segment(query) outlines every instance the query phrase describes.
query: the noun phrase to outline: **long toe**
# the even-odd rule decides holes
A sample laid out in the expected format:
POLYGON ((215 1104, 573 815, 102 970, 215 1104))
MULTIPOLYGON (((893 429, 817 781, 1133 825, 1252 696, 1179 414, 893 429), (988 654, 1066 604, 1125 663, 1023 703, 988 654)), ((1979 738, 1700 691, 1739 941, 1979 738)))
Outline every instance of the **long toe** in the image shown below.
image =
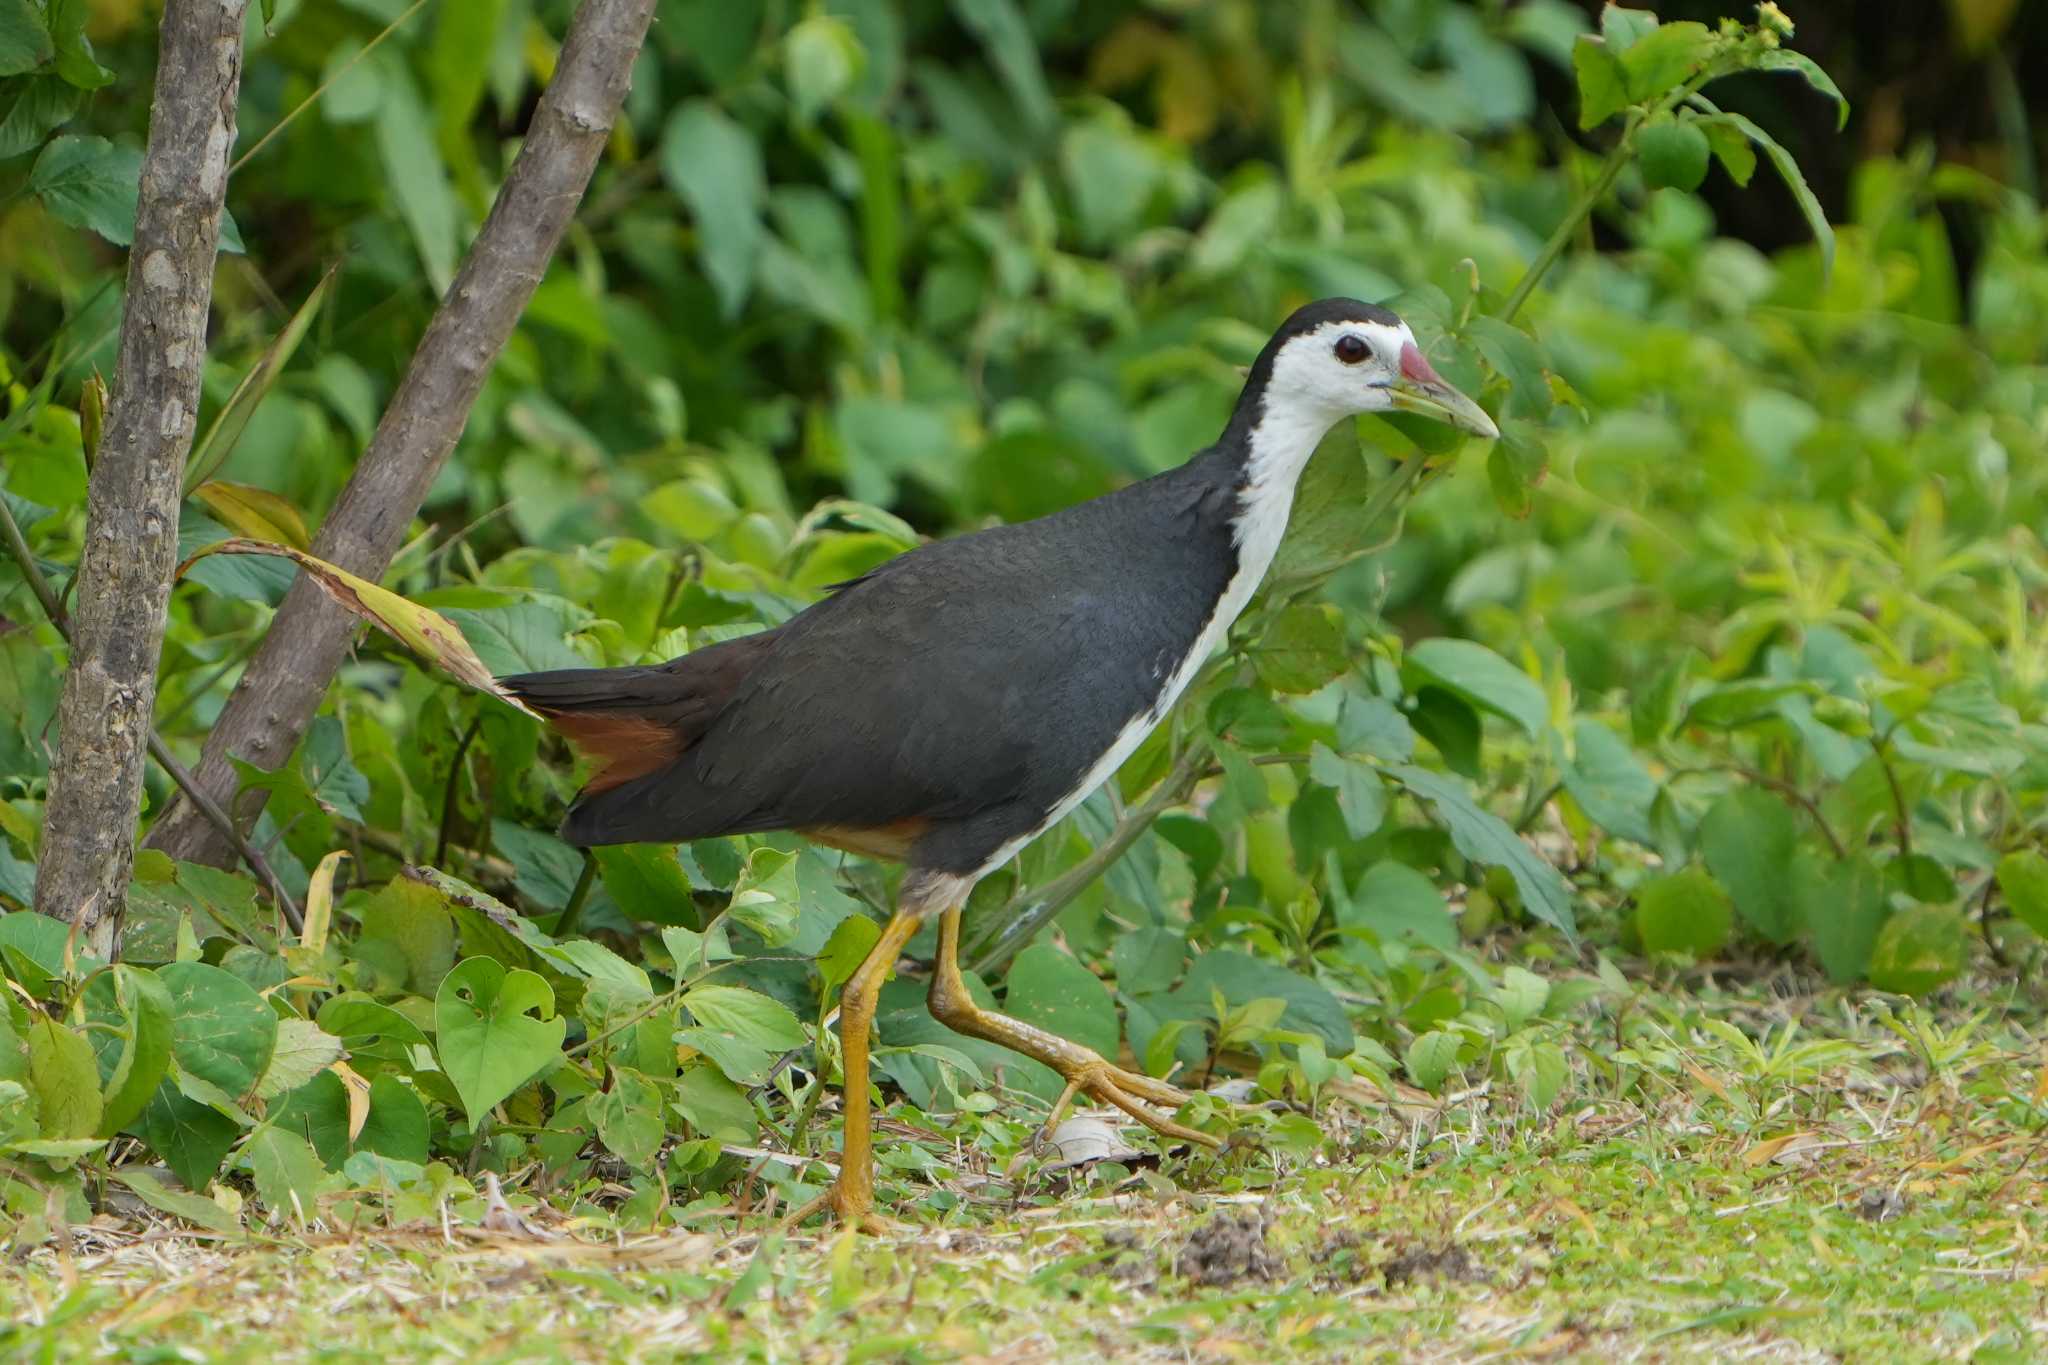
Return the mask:
POLYGON ((1223 1147, 1223 1140, 1180 1123, 1170 1116, 1160 1113, 1144 1101, 1176 1107, 1187 1099, 1185 1093, 1163 1081, 1129 1072, 1104 1061, 1085 1068, 1073 1079, 1081 1092, 1096 1100, 1116 1107, 1153 1130, 1164 1135, 1215 1149, 1223 1147))

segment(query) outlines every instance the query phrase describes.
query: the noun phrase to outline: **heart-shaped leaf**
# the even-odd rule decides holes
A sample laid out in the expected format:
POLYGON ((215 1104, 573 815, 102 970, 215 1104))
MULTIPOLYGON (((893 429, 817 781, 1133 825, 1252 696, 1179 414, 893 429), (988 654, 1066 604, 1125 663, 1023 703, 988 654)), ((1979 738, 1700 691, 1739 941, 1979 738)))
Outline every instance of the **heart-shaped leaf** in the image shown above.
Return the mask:
POLYGON ((557 1064, 568 1021, 555 1015, 554 992, 543 977, 524 969, 509 971, 493 959, 472 957, 458 964, 442 981, 435 1002, 438 1055, 442 1069, 456 1089, 473 1128, 501 1100, 557 1064))

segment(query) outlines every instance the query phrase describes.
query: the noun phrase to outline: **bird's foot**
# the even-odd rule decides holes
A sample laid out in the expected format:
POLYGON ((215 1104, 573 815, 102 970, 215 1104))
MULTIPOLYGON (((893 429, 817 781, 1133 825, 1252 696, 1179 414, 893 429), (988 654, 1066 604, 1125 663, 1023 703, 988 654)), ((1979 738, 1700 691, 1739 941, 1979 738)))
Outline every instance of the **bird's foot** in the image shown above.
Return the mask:
POLYGON ((1068 1083, 1039 1135, 1040 1142, 1048 1141, 1076 1094, 1084 1094, 1099 1102, 1114 1106, 1158 1133, 1214 1149, 1223 1147, 1223 1139, 1182 1124, 1150 1106, 1158 1105, 1169 1111, 1176 1110, 1190 1098, 1187 1093, 1161 1079, 1126 1070, 1092 1054, 1087 1060, 1057 1065, 1068 1083))
POLYGON ((783 1218, 777 1225, 777 1232, 788 1233, 818 1213, 830 1213, 842 1227, 874 1235, 898 1235, 909 1231, 907 1226, 874 1211, 872 1186, 867 1182, 849 1183, 843 1173, 830 1186, 783 1218))

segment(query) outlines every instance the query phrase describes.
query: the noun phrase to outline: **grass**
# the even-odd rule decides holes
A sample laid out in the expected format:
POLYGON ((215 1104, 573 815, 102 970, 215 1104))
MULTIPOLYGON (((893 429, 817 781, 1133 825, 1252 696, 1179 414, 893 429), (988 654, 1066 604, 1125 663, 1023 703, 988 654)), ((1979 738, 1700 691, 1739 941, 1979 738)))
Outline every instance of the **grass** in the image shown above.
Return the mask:
POLYGON ((1892 1021, 1843 997, 1787 998, 1756 987, 1720 995, 1709 988, 1671 1016, 1659 995, 1573 1022, 1576 1085, 1548 1115, 1532 1115, 1514 1090, 1482 1082, 1447 1098, 1351 1090, 1321 1105, 1322 1147, 1305 1160, 1264 1152, 1054 1170, 1017 1151, 991 1153, 989 1177, 960 1149, 922 1143, 927 1174, 883 1178, 907 1233, 855 1241, 828 1230, 763 1238, 761 1216, 674 1209, 659 1233, 624 1231, 596 1198, 562 1212, 515 1186, 509 1210, 466 1195, 408 1226, 249 1228, 243 1238, 198 1237, 141 1209, 118 1209, 16 1259, 0 1288, 0 1348, 25 1360, 1124 1360, 1751 1359, 1772 1360, 2033 1359, 2048 1330, 2048 1202, 2042 1199, 2048 1077, 2029 1019, 1935 1012, 1892 1021))

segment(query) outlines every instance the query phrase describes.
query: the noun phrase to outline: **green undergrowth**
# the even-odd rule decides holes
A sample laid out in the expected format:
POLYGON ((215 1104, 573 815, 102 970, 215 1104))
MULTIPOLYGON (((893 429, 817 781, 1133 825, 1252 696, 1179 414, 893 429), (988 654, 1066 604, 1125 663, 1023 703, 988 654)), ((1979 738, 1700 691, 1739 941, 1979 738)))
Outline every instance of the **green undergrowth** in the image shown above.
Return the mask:
POLYGON ((934 1130, 905 1103, 885 1114, 883 1202, 906 1226, 870 1239, 815 1228, 772 1234, 771 1182, 744 1181, 734 1202, 668 1210, 650 1226, 624 1214, 632 1192, 609 1181, 553 1188, 537 1171, 514 1172, 501 1191, 444 1169, 431 1192, 394 1191, 378 1210, 337 1198, 303 1221, 263 1217, 238 1180, 223 1182, 194 1223, 123 1196, 13 1264, 0 1284, 0 1349, 20 1360, 718 1359, 801 1360, 1681 1359, 2026 1360, 2048 1323, 2048 1220, 2040 1155, 2048 1127, 2048 1074, 2019 1014, 1903 1008, 1802 993, 1783 975, 1727 992, 1708 985, 1682 1008, 1658 990, 1586 1014, 1572 1029, 1581 1100, 1538 1114, 1487 1083, 1445 1094, 1349 1087, 1318 1107, 1316 1140, 1293 1152, 1242 1149, 1214 1159, 1152 1152, 1134 1128, 1123 1160, 1066 1165, 1030 1150, 1019 1123, 1003 1146, 934 1130))

